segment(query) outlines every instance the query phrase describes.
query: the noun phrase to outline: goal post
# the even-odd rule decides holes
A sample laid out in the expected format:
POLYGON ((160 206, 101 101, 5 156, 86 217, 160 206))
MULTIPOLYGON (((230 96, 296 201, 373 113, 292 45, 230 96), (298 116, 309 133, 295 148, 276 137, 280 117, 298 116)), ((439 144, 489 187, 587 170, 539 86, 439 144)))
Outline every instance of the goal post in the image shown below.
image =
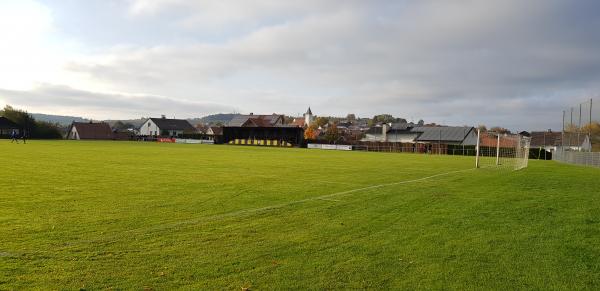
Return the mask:
POLYGON ((478 130, 478 136, 476 148, 476 168, 499 168, 513 170, 518 170, 528 167, 528 162, 530 143, 530 138, 517 134, 490 132, 485 132, 478 130))

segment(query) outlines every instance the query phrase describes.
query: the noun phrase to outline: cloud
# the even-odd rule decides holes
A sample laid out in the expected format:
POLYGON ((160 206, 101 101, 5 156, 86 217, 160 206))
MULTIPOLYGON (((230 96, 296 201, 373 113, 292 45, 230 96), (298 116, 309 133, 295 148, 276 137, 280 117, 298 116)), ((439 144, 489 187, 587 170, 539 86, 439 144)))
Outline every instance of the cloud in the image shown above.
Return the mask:
MULTIPOLYGON (((243 112, 278 112, 292 114, 303 112, 308 105, 321 115, 344 115, 349 112, 364 116, 385 112, 404 117, 454 124, 486 124, 528 129, 559 128, 562 109, 596 94, 600 86, 600 18, 596 17, 600 4, 593 0, 563 1, 556 0, 506 1, 457 0, 453 1, 322 1, 311 0, 298 2, 260 0, 228 1, 131 0, 126 21, 119 20, 119 25, 139 25, 132 29, 114 29, 115 39, 128 39, 128 34, 147 26, 144 36, 151 35, 151 41, 136 43, 108 43, 70 57, 61 67, 66 77, 56 80, 46 76, 37 77, 38 82, 69 85, 91 92, 124 92, 126 96, 169 96, 172 102, 195 102, 227 105, 243 112)), ((109 105, 97 106, 94 114, 101 114, 100 108, 111 113, 109 105)), ((153 110, 147 104, 140 111, 153 110)), ((97 100, 89 96, 91 105, 97 100)))
POLYGON ((49 51, 49 47, 43 48, 47 40, 46 35, 53 30, 53 20, 50 10, 45 6, 33 1, 26 0, 18 1, 9 0, 0 2, 0 87, 21 88, 29 86, 32 79, 44 77, 52 72, 53 57, 49 51))
POLYGON ((214 103, 177 99, 160 96, 93 92, 75 89, 67 86, 41 84, 32 90, 22 91, 0 89, 0 101, 21 108, 33 108, 40 109, 47 113, 71 115, 79 116, 85 113, 85 117, 101 119, 157 116, 163 114, 180 118, 187 118, 203 116, 211 113, 230 112, 234 110, 232 107, 214 103))
POLYGON ((277 15, 287 15, 287 21, 263 25, 241 36, 223 43, 197 43, 188 45, 136 47, 96 56, 92 61, 72 62, 69 68, 102 82, 133 92, 148 91, 163 95, 174 94, 180 96, 195 92, 211 92, 213 100, 226 100, 250 111, 272 111, 299 112, 298 105, 300 100, 327 114, 345 114, 342 110, 367 115, 383 112, 456 123, 492 123, 515 127, 535 126, 539 127, 556 126, 558 121, 552 119, 561 112, 559 107, 598 89, 600 74, 600 34, 600 22, 593 14, 600 6, 592 1, 579 1, 576 5, 559 1, 433 1, 403 2, 394 1, 354 2, 321 1, 300 6, 279 1, 218 2, 137 0, 133 2, 132 12, 138 15, 155 15, 179 9, 187 10, 187 14, 172 20, 176 22, 186 21, 192 27, 202 27, 207 21, 221 26, 228 21, 237 24, 260 20, 266 23, 277 15), (271 99, 279 95, 280 101, 257 104, 257 100, 271 99), (270 97, 260 96, 266 92, 270 97))

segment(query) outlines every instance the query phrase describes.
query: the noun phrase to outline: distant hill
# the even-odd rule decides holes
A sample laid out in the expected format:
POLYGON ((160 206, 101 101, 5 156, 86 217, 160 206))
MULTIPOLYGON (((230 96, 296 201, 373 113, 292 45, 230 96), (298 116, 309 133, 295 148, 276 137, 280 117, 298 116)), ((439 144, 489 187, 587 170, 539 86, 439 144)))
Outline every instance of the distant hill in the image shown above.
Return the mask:
POLYGON ((233 118, 240 115, 241 114, 235 114, 231 113, 229 114, 219 114, 209 115, 201 118, 189 119, 188 120, 191 124, 195 125, 200 124, 218 124, 216 123, 226 124, 230 122, 233 118))
POLYGON ((81 117, 69 116, 53 115, 37 113, 33 113, 31 114, 36 120, 41 121, 43 121, 52 123, 56 123, 62 126, 69 126, 73 121, 78 122, 89 122, 89 120, 81 117))

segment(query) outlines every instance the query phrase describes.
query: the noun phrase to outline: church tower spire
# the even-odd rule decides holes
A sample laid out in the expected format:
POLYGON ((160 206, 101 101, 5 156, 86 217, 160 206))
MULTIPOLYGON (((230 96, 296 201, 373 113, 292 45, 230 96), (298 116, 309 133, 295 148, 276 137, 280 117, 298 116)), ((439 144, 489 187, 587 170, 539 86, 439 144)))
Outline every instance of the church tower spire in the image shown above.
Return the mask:
POLYGON ((314 120, 314 116, 310 107, 309 105, 307 112, 304 114, 305 122, 305 126, 307 127, 311 125, 311 124, 314 120))

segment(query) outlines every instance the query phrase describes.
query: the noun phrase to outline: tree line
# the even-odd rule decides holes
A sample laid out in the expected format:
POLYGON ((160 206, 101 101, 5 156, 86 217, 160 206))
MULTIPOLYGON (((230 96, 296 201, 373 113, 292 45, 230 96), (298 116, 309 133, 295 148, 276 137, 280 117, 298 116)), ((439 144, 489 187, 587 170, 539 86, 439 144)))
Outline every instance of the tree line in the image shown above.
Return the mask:
POLYGON ((10 120, 18 125, 23 134, 29 138, 40 139, 59 139, 63 137, 59 125, 43 121, 38 121, 30 114, 26 111, 14 108, 8 105, 7 105, 0 111, 0 115, 10 120))

